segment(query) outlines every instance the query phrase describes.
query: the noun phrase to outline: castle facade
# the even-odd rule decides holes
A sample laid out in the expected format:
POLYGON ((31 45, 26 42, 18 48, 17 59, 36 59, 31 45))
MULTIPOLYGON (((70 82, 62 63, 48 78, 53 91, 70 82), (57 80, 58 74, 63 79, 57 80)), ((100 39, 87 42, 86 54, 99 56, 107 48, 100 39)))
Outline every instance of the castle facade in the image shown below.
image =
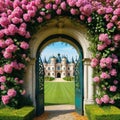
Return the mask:
POLYGON ((48 76, 56 78, 63 78, 67 76, 69 76, 73 77, 74 75, 75 67, 75 63, 73 57, 72 59, 69 63, 69 61, 67 57, 66 56, 62 56, 62 58, 59 53, 57 57, 53 56, 49 58, 48 62, 45 57, 43 61, 45 76, 48 76))

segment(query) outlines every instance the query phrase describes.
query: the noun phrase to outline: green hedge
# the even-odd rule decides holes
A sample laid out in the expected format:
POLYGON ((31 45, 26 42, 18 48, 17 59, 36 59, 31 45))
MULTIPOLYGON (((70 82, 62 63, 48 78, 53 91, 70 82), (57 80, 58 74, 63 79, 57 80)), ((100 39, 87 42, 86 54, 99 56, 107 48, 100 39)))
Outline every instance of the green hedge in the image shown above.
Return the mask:
POLYGON ((47 76, 43 79, 45 79, 45 81, 52 81, 56 78, 47 76))
POLYGON ((74 81, 74 77, 68 76, 67 76, 63 78, 64 80, 69 81, 74 81))
POLYGON ((32 120, 34 116, 34 107, 23 107, 19 109, 15 109, 9 108, 5 107, 7 108, 1 108, 0 111, 0 120, 32 120))
POLYGON ((120 109, 114 106, 103 106, 101 107, 97 105, 87 105, 85 106, 86 112, 86 113, 88 117, 89 120, 120 120, 120 109))

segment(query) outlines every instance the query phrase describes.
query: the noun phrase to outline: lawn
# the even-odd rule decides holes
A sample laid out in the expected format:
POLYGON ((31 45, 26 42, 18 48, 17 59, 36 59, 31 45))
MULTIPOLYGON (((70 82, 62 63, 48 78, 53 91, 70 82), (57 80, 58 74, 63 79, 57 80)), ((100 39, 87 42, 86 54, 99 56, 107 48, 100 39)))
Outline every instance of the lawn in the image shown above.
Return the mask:
POLYGON ((74 82, 45 82, 45 105, 49 105, 62 104, 74 104, 75 100, 74 102, 75 94, 75 87, 74 82))

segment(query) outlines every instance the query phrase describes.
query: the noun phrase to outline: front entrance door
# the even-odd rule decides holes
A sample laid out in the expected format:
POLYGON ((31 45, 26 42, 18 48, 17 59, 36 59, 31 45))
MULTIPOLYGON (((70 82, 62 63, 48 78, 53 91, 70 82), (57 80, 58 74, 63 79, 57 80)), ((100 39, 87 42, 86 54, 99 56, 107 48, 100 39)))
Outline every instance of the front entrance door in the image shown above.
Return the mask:
POLYGON ((82 53, 80 52, 78 61, 77 61, 75 69, 75 108, 77 113, 82 114, 83 114, 83 70, 82 57, 82 53))
POLYGON ((60 78, 61 76, 61 74, 59 73, 57 73, 57 78, 60 78))
POLYGON ((37 55, 36 68, 36 114, 37 116, 42 114, 44 111, 44 68, 40 55, 39 51, 37 55))

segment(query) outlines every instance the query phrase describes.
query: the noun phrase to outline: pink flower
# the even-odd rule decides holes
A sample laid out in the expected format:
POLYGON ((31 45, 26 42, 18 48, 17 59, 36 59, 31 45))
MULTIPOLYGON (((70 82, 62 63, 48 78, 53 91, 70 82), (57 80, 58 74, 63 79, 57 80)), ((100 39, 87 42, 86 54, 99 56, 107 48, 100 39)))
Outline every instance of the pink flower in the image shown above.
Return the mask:
POLYGON ((91 67, 96 67, 98 65, 99 61, 97 58, 93 58, 91 61, 91 67))
POLYGON ((25 38, 30 38, 31 37, 30 32, 27 32, 25 36, 25 38))
POLYGON ((7 17, 0 17, 0 25, 3 27, 7 27, 10 23, 7 17))
POLYGON ((92 21, 92 17, 88 17, 87 21, 89 22, 87 23, 91 23, 92 21))
POLYGON ((12 67, 10 64, 5 64, 4 67, 4 72, 9 73, 9 74, 12 73, 13 68, 12 67))
POLYGON ((13 44, 13 40, 11 38, 7 38, 9 39, 6 39, 5 44, 8 46, 12 44, 13 44))
POLYGON ((104 14, 105 14, 106 10, 104 7, 100 7, 97 11, 97 13, 101 15, 104 14))
POLYGON ((19 69, 19 66, 17 62, 15 61, 11 62, 11 64, 12 68, 17 69, 19 69))
POLYGON ((0 30, 0 38, 3 38, 4 36, 4 30, 0 30))
POLYGON ((53 4, 53 10, 56 10, 58 8, 56 4, 53 4))
POLYGON ((105 42, 108 38, 109 40, 108 34, 105 34, 103 33, 99 35, 99 40, 103 42, 105 42))
POLYGON ((114 100, 110 99, 109 103, 112 104, 116 103, 115 102, 114 100))
POLYGON ((1 48, 5 48, 6 46, 5 41, 2 39, 0 39, 0 46, 1 48))
POLYGON ((23 41, 22 43, 21 41, 20 47, 25 50, 29 48, 29 44, 27 42, 23 41))
POLYGON ((19 83, 22 84, 25 82, 22 80, 20 80, 19 83))
POLYGON ((100 66, 101 68, 105 68, 107 65, 104 63, 100 62, 100 66))
POLYGON ((117 72, 116 69, 112 69, 111 71, 110 69, 110 75, 113 76, 117 76, 117 72))
POLYGON ((62 10, 58 8, 56 11, 57 14, 60 15, 62 11, 62 10))
POLYGON ((120 40, 120 34, 116 34, 114 37, 114 41, 117 42, 119 42, 120 40))
POLYGON ((25 68, 25 65, 22 63, 17 64, 19 65, 19 69, 25 68))
POLYGON ((112 82, 116 85, 119 83, 117 82, 119 81, 115 80, 112 82))
POLYGON ((13 44, 9 45, 5 50, 7 50, 5 51, 9 53, 16 52, 17 48, 17 46, 13 44))
POLYGON ((55 0, 55 2, 57 5, 61 3, 61 0, 55 0))
POLYGON ((10 99, 8 95, 4 95, 3 97, 2 95, 2 101, 4 105, 5 103, 5 105, 9 103, 9 99, 10 99))
POLYGON ((104 79, 110 78, 109 74, 105 73, 107 72, 102 72, 100 76, 103 80, 104 79))
POLYGON ((15 97, 17 93, 14 89, 9 89, 7 93, 8 96, 11 97, 15 97))
POLYGON ((115 15, 112 17, 112 22, 113 22, 117 21, 118 17, 119 16, 115 15))
POLYGON ((72 8, 70 11, 71 14, 73 15, 77 14, 77 9, 72 8))
POLYGON ((5 59, 9 59, 12 58, 12 53, 10 53, 6 51, 3 53, 3 55, 5 59))
POLYGON ((13 19, 12 17, 12 22, 15 24, 21 23, 23 20, 19 18, 15 17, 13 19))
POLYGON ((28 14, 30 17, 34 17, 36 13, 34 10, 28 10, 28 14))
POLYGON ((44 17, 48 20, 51 19, 51 14, 48 14, 44 17))
POLYGON ((42 11, 41 10, 40 15, 45 16, 45 12, 42 11))
POLYGON ((0 88, 1 90, 5 90, 5 86, 3 85, 1 85, 0 88))
POLYGON ((14 34, 18 32, 18 29, 14 24, 10 24, 8 27, 8 32, 9 30, 10 35, 16 35, 14 34))
POLYGON ((114 24, 110 22, 110 23, 107 24, 107 29, 111 29, 114 25, 114 24))
POLYGON ((84 15, 89 16, 91 15, 92 11, 92 6, 90 4, 86 4, 83 8, 83 11, 84 15))
POLYGON ((106 64, 107 63, 108 64, 112 64, 112 58, 108 57, 105 59, 106 64))
POLYGON ((60 5, 63 10, 66 10, 66 2, 65 1, 60 4, 60 5))
POLYGON ((114 58, 116 59, 113 59, 113 63, 116 64, 118 63, 118 58, 114 58))
POLYGON ((99 81, 100 83, 100 78, 97 76, 93 78, 93 81, 98 83, 99 81))
POLYGON ((120 16, 120 8, 116 8, 113 13, 115 15, 120 16))
POLYGON ((30 21, 30 19, 31 19, 29 14, 24 14, 23 17, 26 22, 30 21))
POLYGON ((26 35, 26 29, 22 27, 21 26, 18 30, 19 35, 24 36, 26 35))
POLYGON ((97 104, 101 105, 102 103, 102 101, 100 99, 96 98, 95 100, 97 104))
POLYGON ((112 13, 113 12, 113 8, 112 7, 108 7, 107 9, 106 7, 106 13, 112 13))
POLYGON ((101 99, 102 102, 106 104, 107 103, 109 103, 110 99, 108 95, 104 95, 101 99))
POLYGON ((6 82, 6 77, 5 76, 1 76, 0 79, 1 84, 2 83, 6 82))
POLYGON ((52 4, 50 3, 49 3, 45 5, 45 8, 49 10, 52 8, 52 4))
POLYGON ((38 17, 37 20, 39 23, 43 22, 43 18, 42 17, 38 17))
POLYGON ((112 92, 116 92, 117 88, 117 87, 113 85, 114 86, 110 86, 110 91, 112 92))
POLYGON ((4 74, 4 70, 3 67, 0 67, 0 75, 3 75, 4 74))
POLYGON ((97 50, 101 51, 105 49, 107 46, 106 44, 98 44, 97 46, 97 50))

